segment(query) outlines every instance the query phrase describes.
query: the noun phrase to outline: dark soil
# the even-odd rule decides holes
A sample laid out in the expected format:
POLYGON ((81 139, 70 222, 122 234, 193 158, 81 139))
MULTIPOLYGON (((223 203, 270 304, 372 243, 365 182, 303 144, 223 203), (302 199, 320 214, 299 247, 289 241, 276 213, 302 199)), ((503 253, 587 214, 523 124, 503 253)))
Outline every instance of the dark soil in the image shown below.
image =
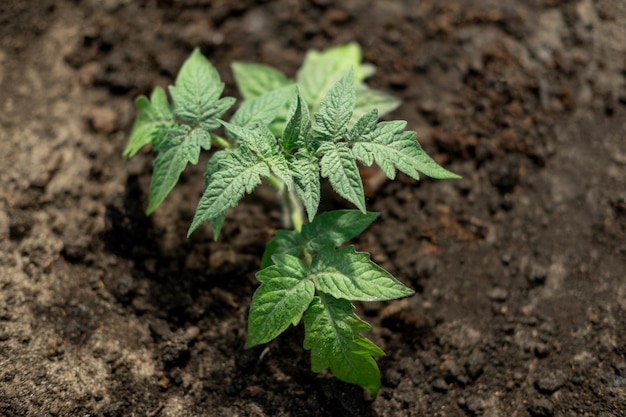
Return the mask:
MULTIPOLYGON (((3 0, 0 4, 0 416, 501 416, 626 416, 626 2, 619 0, 326 1, 160 0, 3 0), (407 300, 357 306, 374 329, 368 335, 388 353, 379 360, 383 386, 377 399, 367 398, 361 389, 310 371, 308 352, 302 349, 302 329, 292 328, 270 345, 244 351, 246 316, 263 247, 280 223, 279 205, 264 189, 231 212, 219 242, 213 242, 207 226, 187 240, 185 234, 202 187, 201 168, 188 169, 175 191, 151 218, 144 215, 153 154, 144 151, 129 162, 120 157, 134 118, 133 97, 172 82, 181 63, 197 45, 220 71, 230 94, 236 94, 228 64, 234 59, 268 63, 293 76, 307 49, 321 49, 352 40, 361 43, 365 58, 379 69, 369 83, 404 100, 392 117, 406 119, 428 152, 448 168, 463 175, 462 181, 399 180, 372 184, 369 208, 381 212, 379 220, 354 243, 418 293, 407 300)), ((323 198, 328 209, 348 206, 330 194, 323 198)))

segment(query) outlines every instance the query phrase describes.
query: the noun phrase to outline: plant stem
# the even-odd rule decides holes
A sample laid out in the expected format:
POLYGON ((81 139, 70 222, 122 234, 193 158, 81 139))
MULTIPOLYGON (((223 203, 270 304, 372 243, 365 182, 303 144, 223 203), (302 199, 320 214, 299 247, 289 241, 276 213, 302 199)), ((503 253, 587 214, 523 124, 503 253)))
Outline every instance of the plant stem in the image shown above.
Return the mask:
POLYGON ((211 139, 217 144, 225 149, 233 147, 231 146, 233 145, 224 138, 216 134, 212 133, 211 134, 211 139))
POLYGON ((287 187, 284 187, 283 194, 283 199, 285 206, 286 210, 289 212, 289 216, 291 221, 291 225, 296 231, 301 232, 302 226, 303 225, 304 211, 302 204, 299 198, 292 188, 292 190, 288 190, 287 187))
POLYGON ((274 175, 267 178, 268 182, 276 189, 282 200, 283 214, 283 224, 285 228, 292 228, 299 232, 300 232, 304 221, 304 209, 299 198, 293 189, 289 190, 285 183, 274 175))

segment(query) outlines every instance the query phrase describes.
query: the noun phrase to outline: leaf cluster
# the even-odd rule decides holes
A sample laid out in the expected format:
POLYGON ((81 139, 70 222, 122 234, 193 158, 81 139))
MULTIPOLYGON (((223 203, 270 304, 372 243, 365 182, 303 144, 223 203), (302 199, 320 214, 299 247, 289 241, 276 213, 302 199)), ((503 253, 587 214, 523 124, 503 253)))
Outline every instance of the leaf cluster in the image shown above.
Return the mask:
POLYGON ((233 69, 241 94, 247 98, 227 123, 220 118, 236 101, 230 97, 221 97, 224 85, 215 69, 197 48, 182 67, 174 85, 169 88, 172 100, 170 105, 163 89, 156 87, 150 99, 143 96, 135 100, 139 112, 124 155, 130 157, 149 142, 157 150, 147 212, 152 213, 172 190, 188 163, 197 164, 201 149, 209 150, 216 139, 224 148, 213 153, 206 166, 204 190, 188 233, 192 233, 202 222, 211 222, 216 239, 228 208, 236 206, 241 198, 260 184, 263 178, 284 185, 289 191, 293 186, 301 199, 311 221, 316 215, 320 199, 320 177, 328 178, 335 191, 362 211, 366 212, 363 186, 358 167, 359 162, 369 166, 376 162, 390 179, 395 179, 396 169, 418 180, 420 172, 435 178, 453 178, 457 177, 434 162, 421 148, 414 132, 405 130, 405 121, 378 122, 378 109, 369 107, 379 104, 385 111, 398 105, 392 98, 362 85, 363 79, 372 72, 371 67, 361 64, 360 49, 353 43, 321 52, 308 52, 295 84, 275 69, 257 64, 235 63, 233 69), (227 141, 213 134, 221 125, 225 127, 227 141), (279 136, 272 132, 277 128, 281 129, 279 136), (288 105, 286 117, 281 116, 288 105))
POLYGON ((421 149, 414 132, 406 131, 405 121, 378 121, 379 116, 395 108, 399 102, 383 93, 369 88, 362 81, 374 71, 372 67, 361 63, 361 52, 356 44, 348 44, 320 52, 310 50, 294 82, 275 69, 262 65, 238 62, 232 66, 236 82, 244 100, 227 123, 222 116, 236 103, 234 98, 222 96, 224 85, 211 63, 196 48, 183 66, 168 94, 157 86, 149 98, 142 96, 136 100, 138 114, 124 155, 129 158, 149 143, 158 154, 155 159, 147 213, 152 213, 167 197, 187 165, 198 163, 201 150, 212 151, 206 165, 203 190, 188 235, 205 222, 211 223, 216 240, 228 210, 264 180, 292 198, 307 212, 308 224, 294 223, 295 230, 279 230, 268 244, 257 279, 262 283, 254 295, 250 311, 247 348, 273 340, 289 326, 304 320, 305 332, 304 348, 311 350, 313 371, 329 368, 341 380, 361 385, 375 395, 380 385, 380 375, 373 357, 383 355, 382 351, 360 334, 371 328, 355 315, 352 301, 386 300, 410 295, 412 291, 370 260, 369 255, 344 244, 365 229, 378 215, 366 211, 363 185, 358 166, 377 164, 388 178, 394 179, 398 171, 418 180, 421 174, 436 178, 458 178, 440 166, 421 149), (317 216, 322 178, 327 178, 334 190, 359 209, 328 212, 317 216))
POLYGON ((402 284, 386 271, 371 261, 368 254, 355 251, 353 246, 339 247, 362 231, 378 217, 377 213, 364 213, 354 210, 339 210, 324 213, 302 227, 301 231, 280 229, 267 246, 263 259, 263 267, 256 275, 261 284, 254 295, 249 314, 249 326, 246 347, 266 343, 274 339, 292 324, 297 325, 304 316, 305 333, 304 348, 311 350, 311 363, 313 371, 318 372, 329 368, 334 375, 344 381, 360 385, 375 396, 380 386, 380 373, 373 357, 384 355, 381 349, 360 334, 371 328, 357 316, 350 301, 382 301, 410 295, 414 292, 402 284))
MULTIPOLYGON (((333 47, 323 51, 311 50, 307 52, 302 66, 297 72, 295 80, 290 80, 285 74, 270 66, 255 63, 243 62, 234 62, 231 67, 240 93, 245 100, 253 99, 277 88, 292 85, 297 85, 308 108, 310 114, 316 113, 322 100, 326 96, 331 87, 338 79, 352 68, 354 72, 356 87, 356 101, 351 121, 351 125, 361 116, 376 108, 381 116, 397 108, 401 102, 383 92, 370 88, 364 83, 365 79, 373 74, 375 70, 372 64, 362 64, 362 53, 358 44, 353 43, 333 47)), ((278 137, 282 134, 287 116, 287 106, 278 113, 276 118, 269 126, 271 131, 278 137)))
POLYGON ((310 117, 307 104, 300 90, 296 88, 281 136, 275 137, 266 123, 276 117, 280 107, 266 104, 284 102, 293 91, 289 86, 279 88, 245 102, 234 115, 230 123, 222 122, 233 145, 215 153, 208 165, 204 191, 196 211, 189 234, 205 221, 213 223, 214 233, 218 232, 228 208, 236 206, 245 193, 249 193, 265 178, 277 178, 289 191, 293 186, 301 199, 311 222, 317 213, 320 200, 320 177, 327 178, 335 191, 353 204, 362 212, 366 212, 363 184, 360 176, 358 162, 369 166, 376 162, 390 179, 395 178, 396 169, 418 180, 420 172, 435 178, 448 178, 456 176, 436 164, 420 147, 414 132, 404 131, 406 121, 377 122, 378 116, 376 109, 369 111, 349 127, 355 105, 355 86, 354 73, 351 69, 334 83, 319 104, 318 110, 310 117))
POLYGON ((131 157, 146 144, 150 144, 158 154, 155 160, 147 214, 152 213, 161 203, 175 186, 188 163, 197 164, 201 149, 208 150, 212 147, 210 132, 220 127, 220 118, 236 101, 231 97, 221 97, 224 87, 216 70, 197 48, 184 63, 173 86, 169 89, 172 99, 170 105, 164 90, 159 87, 155 88, 149 101, 144 95, 136 99, 138 115, 134 124, 129 142, 124 152, 124 156, 131 157))

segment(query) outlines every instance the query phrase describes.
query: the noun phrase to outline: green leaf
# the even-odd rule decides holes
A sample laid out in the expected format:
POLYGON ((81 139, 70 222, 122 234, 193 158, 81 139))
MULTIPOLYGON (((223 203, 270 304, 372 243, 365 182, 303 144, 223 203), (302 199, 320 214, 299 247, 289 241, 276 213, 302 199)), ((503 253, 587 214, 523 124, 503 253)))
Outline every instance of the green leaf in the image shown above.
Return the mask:
POLYGON ((356 210, 336 210, 323 213, 309 223, 303 225, 302 230, 302 236, 306 242, 306 247, 309 252, 317 252, 326 246, 337 247, 348 241, 359 234, 364 230, 377 218, 379 214, 372 212, 362 213, 356 210))
POLYGON ((311 350, 311 367, 314 372, 319 372, 327 368, 338 378, 343 381, 361 386, 369 391, 375 397, 380 387, 380 373, 377 365, 372 357, 385 355, 381 349, 359 333, 368 331, 372 328, 356 316, 353 311, 353 307, 349 301, 332 297, 326 294, 314 298, 304 317, 305 327, 305 333, 304 348, 311 350))
POLYGON ((286 186, 287 190, 291 190, 293 186, 294 182, 294 171, 292 170, 292 166, 287 160, 283 153, 278 153, 270 157, 265 160, 273 174, 281 180, 286 186))
POLYGON ((341 45, 322 51, 311 50, 307 52, 302 66, 298 72, 296 78, 298 85, 301 89, 302 94, 312 113, 316 112, 320 103, 335 82, 351 68, 354 70, 355 83, 359 84, 367 77, 373 73, 374 69, 372 65, 361 64, 362 56, 360 47, 355 43, 350 43, 345 45, 341 45))
POLYGON ((174 119, 164 90, 157 86, 152 93, 150 99, 142 95, 136 99, 135 104, 138 110, 138 114, 132 128, 129 141, 123 153, 124 157, 129 158, 136 154, 144 145, 152 142, 155 136, 163 134, 166 127, 172 123, 174 119))
POLYGON ((377 110, 378 116, 382 116, 396 109, 400 104, 401 101, 383 92, 370 88, 362 84, 356 86, 356 102, 350 125, 353 125, 359 118, 375 109, 377 110))
POLYGON ((417 141, 415 132, 405 132, 406 122, 402 121, 379 122, 375 128, 359 136, 358 132, 351 131, 346 135, 351 143, 353 155, 369 167, 375 161, 380 167, 388 178, 394 179, 396 174, 396 168, 415 179, 419 179, 418 171, 435 178, 460 178, 455 174, 451 173, 440 166, 424 152, 417 141))
POLYGON ((162 203, 176 184, 180 175, 187 165, 187 161, 182 147, 172 147, 167 151, 159 153, 154 161, 153 174, 150 186, 149 204, 146 212, 148 215, 154 212, 158 206, 162 203))
POLYGON ((244 127, 253 127, 255 123, 259 122, 264 125, 268 125, 284 110, 294 93, 295 86, 289 85, 265 93, 261 95, 245 101, 241 105, 230 120, 230 123, 244 127))
POLYGON ((277 143, 276 139, 266 126, 257 124, 250 128, 240 126, 226 122, 222 122, 226 129, 227 135, 237 141, 243 146, 253 151, 259 158, 264 159, 270 158, 278 153, 277 143))
POLYGON ((316 123, 314 127, 315 132, 325 137, 335 140, 342 137, 346 131, 351 118, 355 103, 355 94, 354 73, 351 69, 335 83, 320 103, 318 111, 314 115, 316 123))
POLYGON ((156 147, 159 153, 154 162, 153 176, 151 181, 149 202, 147 213, 150 214, 159 206, 176 184, 180 175, 183 171, 188 163, 197 164, 199 157, 201 147, 207 148, 210 147, 210 137, 202 129, 198 128, 193 129, 189 126, 185 125, 174 125, 168 131, 164 140, 158 143, 156 147))
MULTIPOLYGON (((281 72, 269 66, 243 62, 236 62, 231 65, 239 91, 245 100, 249 100, 280 88, 294 85, 294 82, 290 80, 281 72)), ((275 136, 279 136, 284 128, 288 108, 285 104, 276 115, 269 125, 270 129, 275 136)))
POLYGON ((308 215, 309 222, 314 219, 320 202, 320 170, 318 158, 303 148, 297 151, 294 159, 291 163, 293 175, 296 191, 301 198, 308 215))
POLYGON ((245 62, 234 62, 231 66, 238 89, 245 100, 260 96, 268 92, 293 84, 293 81, 289 80, 283 73, 269 66, 245 62))
POLYGON ((371 133, 375 128, 377 123, 378 117, 378 113, 377 109, 373 109, 359 118, 351 129, 346 133, 345 137, 346 141, 350 142, 354 142, 360 140, 362 136, 371 133))
POLYGON ((315 286, 318 291, 329 294, 336 298, 342 298, 350 300, 367 301, 379 301, 399 298, 411 295, 413 291, 394 278, 392 275, 370 260, 369 254, 355 251, 353 245, 337 249, 326 247, 319 252, 313 259, 311 267, 312 273, 315 277, 315 286))
MULTIPOLYGON (((227 211, 223 211, 223 212, 209 216, 206 220, 210 223, 213 231, 213 237, 214 241, 217 241, 224 221, 226 217, 227 211)), ((188 236, 191 234, 189 232, 188 236)))
POLYGON ((417 170, 421 172, 429 177, 439 179, 459 179, 461 176, 445 169, 436 162, 425 152, 417 141, 415 132, 406 132, 405 134, 410 136, 417 144, 417 170))
POLYGON ((296 257, 285 254, 275 254, 273 257, 275 264, 258 272, 257 277, 262 284, 254 294, 249 314, 248 327, 248 335, 245 346, 247 348, 260 344, 266 343, 272 340, 289 327, 290 324, 297 325, 310 303, 314 297, 314 283, 308 278, 308 267, 296 257))
POLYGON ((220 121, 220 117, 225 113, 233 106, 236 101, 236 99, 232 97, 222 97, 217 101, 209 108, 205 109, 199 120, 200 121, 199 125, 204 129, 208 131, 214 130, 218 128, 220 121))
POLYGON ((267 164, 260 160, 255 155, 245 148, 240 147, 228 151, 227 156, 220 158, 218 170, 211 176, 209 181, 206 185, 188 233, 188 236, 202 223, 220 216, 230 207, 235 207, 245 193, 250 193, 261 181, 261 177, 266 177, 270 174, 267 164))
MULTIPOLYGON (((220 160, 228 157, 230 151, 224 149, 213 153, 210 159, 206 163, 206 169, 204 175, 204 185, 203 189, 206 189, 212 180, 213 175, 219 171, 220 167, 220 160)), ((221 228, 226 216, 227 211, 225 210, 219 213, 215 213, 207 217, 206 221, 210 222, 213 232, 213 237, 216 242, 221 231, 221 228)))
POLYGON ((354 204, 364 213, 366 212, 363 186, 362 182, 355 158, 350 150, 344 142, 323 142, 317 153, 322 155, 320 163, 322 176, 328 178, 334 190, 343 197, 354 204))
POLYGON ((283 181, 290 191, 293 183, 293 173, 284 153, 280 152, 277 140, 266 125, 257 125, 252 128, 247 128, 224 122, 222 122, 230 135, 234 136, 239 140, 244 142, 246 147, 254 152, 260 160, 267 164, 273 174, 283 181))
POLYGON ((236 101, 231 97, 219 98, 225 86, 221 81, 219 75, 215 69, 197 48, 196 48, 183 65, 178 75, 174 86, 170 86, 170 91, 174 104, 174 113, 177 118, 193 126, 200 126, 208 131, 213 130, 219 127, 219 119, 236 101))
POLYGON ((304 245, 304 240, 301 234, 294 230, 288 230, 278 229, 273 237, 267 244, 262 258, 261 269, 265 269, 269 266, 275 264, 271 257, 275 254, 287 254, 298 257, 303 253, 304 245))
POLYGON ((310 253, 319 252, 322 248, 339 246, 358 235, 364 230, 378 217, 378 213, 370 212, 364 214, 357 210, 335 210, 325 212, 316 217, 309 223, 303 225, 301 233, 294 230, 277 230, 275 235, 266 246, 262 261, 262 269, 273 264, 271 257, 275 254, 288 254, 300 257, 304 252, 305 248, 310 253))
POLYGON ((373 129, 359 137, 355 134, 350 134, 352 146, 352 151, 355 157, 369 167, 375 160, 388 178, 394 179, 396 167, 415 179, 419 179, 419 175, 417 171, 417 141, 410 135, 405 135, 403 131, 407 123, 403 121, 394 121, 390 122, 381 122, 373 129))
POLYGON ((281 136, 281 144, 283 148, 288 151, 298 147, 306 146, 311 130, 311 123, 308 108, 298 89, 297 92, 290 106, 287 122, 281 136))
POLYGON ((222 122, 230 136, 237 138, 247 148, 254 152, 258 158, 268 166, 275 175, 284 182, 290 191, 293 183, 293 174, 285 155, 279 151, 277 140, 266 125, 255 125, 253 129, 239 126, 225 122, 222 122))
POLYGON ((317 55, 321 62, 329 63, 334 61, 342 63, 345 68, 344 73, 351 67, 354 68, 355 74, 355 82, 360 83, 375 73, 375 66, 369 63, 363 64, 362 61, 363 58, 361 48, 357 42, 347 43, 348 44, 339 45, 329 48, 319 53, 312 51, 307 52, 307 57, 305 57, 305 62, 309 54, 313 56, 317 55))

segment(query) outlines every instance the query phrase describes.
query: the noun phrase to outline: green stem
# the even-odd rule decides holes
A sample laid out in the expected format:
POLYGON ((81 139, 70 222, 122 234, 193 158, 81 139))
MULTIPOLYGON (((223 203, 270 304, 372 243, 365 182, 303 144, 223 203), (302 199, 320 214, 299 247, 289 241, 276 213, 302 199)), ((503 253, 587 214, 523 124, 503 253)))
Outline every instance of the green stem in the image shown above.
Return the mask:
POLYGON ((304 221, 304 209, 299 198, 293 189, 289 190, 285 183, 281 179, 271 174, 267 179, 270 185, 271 185, 276 189, 282 200, 283 214, 283 225, 287 228, 292 228, 299 232, 300 232, 304 221))
POLYGON ((282 193, 283 189, 286 188, 284 184, 280 179, 273 175, 270 175, 267 179, 268 183, 280 193, 282 193))
POLYGON ((231 146, 233 145, 224 138, 216 134, 212 133, 211 134, 211 139, 217 144, 223 148, 227 149, 233 147, 231 146))
POLYGON ((303 217, 304 210, 300 200, 294 190, 288 190, 286 186, 285 186, 282 193, 283 201, 286 210, 288 211, 289 217, 291 221, 291 225, 296 231, 301 232, 302 227, 303 223, 303 217))
POLYGON ((304 258, 307 266, 311 266, 313 258, 313 254, 308 250, 307 250, 305 246, 303 249, 304 258))

